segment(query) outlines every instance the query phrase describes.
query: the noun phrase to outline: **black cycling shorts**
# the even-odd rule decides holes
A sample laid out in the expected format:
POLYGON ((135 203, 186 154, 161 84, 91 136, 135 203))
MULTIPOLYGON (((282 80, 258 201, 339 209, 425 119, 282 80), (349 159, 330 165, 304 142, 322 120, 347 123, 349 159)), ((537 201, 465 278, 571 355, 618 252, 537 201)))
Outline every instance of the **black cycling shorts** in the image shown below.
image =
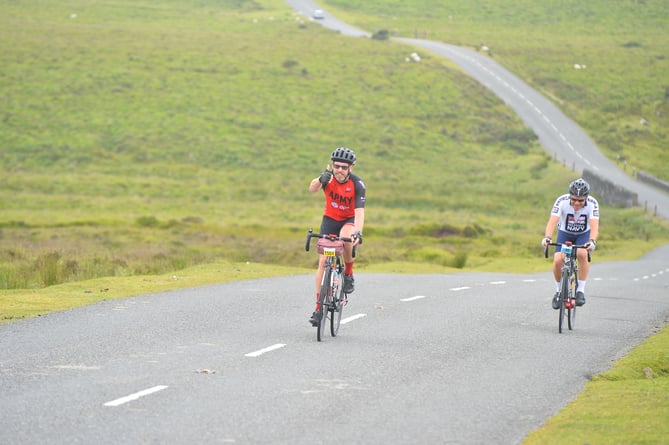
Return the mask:
POLYGON ((339 235, 344 225, 351 224, 355 224, 355 218, 350 218, 346 220, 341 221, 337 221, 327 216, 323 216, 320 228, 320 234, 325 234, 329 235, 332 234, 339 235))
POLYGON ((558 237, 556 243, 560 244, 554 248, 556 253, 561 251, 561 244, 566 242, 569 241, 576 245, 582 245, 587 244, 590 240, 590 230, 579 234, 575 234, 559 230, 558 231, 558 237))

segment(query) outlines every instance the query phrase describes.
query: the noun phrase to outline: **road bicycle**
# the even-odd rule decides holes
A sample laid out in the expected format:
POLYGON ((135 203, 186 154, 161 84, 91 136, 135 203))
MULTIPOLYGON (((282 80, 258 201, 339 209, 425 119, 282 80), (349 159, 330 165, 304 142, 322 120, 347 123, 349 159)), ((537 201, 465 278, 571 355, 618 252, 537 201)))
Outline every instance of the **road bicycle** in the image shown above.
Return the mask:
MULTIPOLYGON (((568 241, 562 244, 554 243, 548 243, 545 248, 545 257, 548 258, 548 251, 549 246, 560 246, 560 252, 565 254, 561 272, 559 299, 559 318, 558 327, 559 333, 562 333, 565 317, 567 321, 568 329, 572 331, 575 326, 576 302, 576 290, 578 287, 578 267, 577 250, 589 247, 589 244, 579 245, 574 245, 572 242, 568 241)), ((592 260, 588 251, 588 261, 592 260)))
MULTIPOLYGON (((314 234, 310 227, 307 236, 305 250, 310 251, 311 238, 319 238, 317 246, 319 254, 323 254, 326 259, 318 299, 318 308, 317 340, 321 342, 325 334, 326 325, 329 323, 331 336, 335 337, 338 333, 344 306, 347 302, 347 294, 343 292, 344 266, 343 254, 344 250, 344 242, 354 242, 355 238, 340 237, 332 234, 314 234)), ((353 255, 355 256, 355 247, 353 255)))

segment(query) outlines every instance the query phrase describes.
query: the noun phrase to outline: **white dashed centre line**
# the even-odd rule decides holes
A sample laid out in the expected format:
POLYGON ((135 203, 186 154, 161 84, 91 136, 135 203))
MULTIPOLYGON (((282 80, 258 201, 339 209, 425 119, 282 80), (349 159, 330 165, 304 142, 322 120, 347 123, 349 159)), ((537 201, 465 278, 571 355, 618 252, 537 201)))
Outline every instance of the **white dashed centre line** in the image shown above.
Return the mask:
POLYGON ((470 289, 470 287, 468 286, 464 286, 462 287, 458 287, 449 289, 452 291, 457 291, 470 289))
POLYGON ((406 302, 414 301, 416 300, 426 298, 426 296, 422 296, 416 296, 402 299, 399 301, 406 302))
POLYGON ((141 397, 155 393, 162 390, 166 389, 168 386, 163 385, 159 385, 124 397, 105 403, 104 406, 115 407, 126 403, 132 401, 139 399, 141 397))
POLYGON ((282 344, 280 343, 262 349, 257 351, 245 354, 246 357, 257 357, 261 355, 286 346, 286 344, 282 344))
POLYGON ((367 316, 367 314, 356 314, 356 315, 345 318, 340 321, 340 324, 346 324, 357 319, 367 316))

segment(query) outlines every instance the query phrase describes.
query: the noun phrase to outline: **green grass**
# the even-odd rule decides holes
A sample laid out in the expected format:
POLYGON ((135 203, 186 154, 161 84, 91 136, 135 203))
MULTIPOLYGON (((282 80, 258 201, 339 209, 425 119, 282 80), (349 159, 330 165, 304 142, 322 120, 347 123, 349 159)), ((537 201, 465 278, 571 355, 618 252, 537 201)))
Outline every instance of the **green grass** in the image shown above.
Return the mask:
POLYGON ((361 2, 350 0, 326 0, 325 4, 337 17, 360 28, 369 30, 384 29, 403 37, 417 36, 464 46, 474 49, 484 45, 490 48, 490 55, 552 100, 585 129, 609 158, 623 167, 626 159, 629 175, 642 169, 669 182, 667 139, 669 124, 669 86, 666 75, 669 70, 669 39, 665 38, 668 13, 666 0, 621 1, 595 0, 585 2, 577 0, 518 0, 514 1, 456 0, 445 2, 422 0, 407 2, 376 0, 361 2), (587 69, 574 70, 574 64, 585 65, 587 69), (642 118, 648 121, 648 125, 640 124, 642 118))
POLYGON ((662 331, 645 341, 626 357, 618 361, 609 371, 596 375, 574 402, 548 421, 544 427, 531 433, 523 443, 524 445, 545 444, 555 445, 568 444, 664 444, 669 436, 669 338, 669 327, 665 327, 662 331))
MULTIPOLYGON (((332 149, 345 144, 359 152, 358 172, 369 188, 365 237, 356 268, 369 272, 549 271, 538 244, 553 199, 576 174, 555 163, 507 106, 445 59, 424 53, 421 64, 404 62, 412 48, 391 42, 341 37, 296 15, 281 0, 82 1, 49 2, 22 0, 3 4, 0 26, 0 324, 104 300, 216 282, 313 271, 316 259, 302 250, 307 227, 318 227, 323 201, 305 191, 310 180, 322 170, 332 149)), ((492 56, 555 101, 589 132, 609 158, 626 158, 629 171, 641 169, 667 180, 667 67, 666 2, 549 1, 354 2, 339 0, 323 3, 344 20, 367 30, 389 29, 405 37, 426 30, 428 38, 473 47, 488 45, 492 56), (586 64, 586 70, 573 70, 573 63, 586 64)), ((563 413, 568 420, 586 418, 585 411, 622 410, 603 419, 588 415, 593 423, 552 423, 537 433, 541 444, 575 430, 592 443, 632 442, 653 443, 666 435, 666 377, 668 341, 666 331, 652 338, 653 379, 638 379, 638 362, 618 365, 636 373, 610 382, 597 376, 584 394, 592 392, 592 409, 577 402, 563 413), (624 437, 617 427, 638 430, 631 420, 637 411, 647 413, 643 425, 657 430, 624 437), (626 408, 613 404, 625 390, 626 408)), ((669 240, 669 224, 640 210, 602 206, 602 232, 595 260, 632 259, 669 240)))
MULTIPOLYGON (((366 242, 357 264, 360 269, 381 270, 391 263, 475 270, 539 270, 546 266, 535 240, 541 236, 552 200, 575 175, 552 160, 518 118, 498 99, 443 58, 426 54, 420 64, 406 64, 407 46, 365 39, 343 38, 294 14, 282 1, 242 2, 99 2, 94 5, 74 0, 56 6, 28 0, 9 4, 0 20, 0 90, 2 94, 0 181, 0 289, 29 289, 102 277, 159 274, 219 261, 313 266, 313 260, 300 252, 306 228, 319 226, 323 198, 306 193, 306 185, 326 164, 329 151, 342 144, 356 149, 360 159, 357 170, 368 186, 366 242)), ((598 260, 634 258, 669 239, 669 224, 638 209, 619 209, 604 205, 598 260), (635 249, 625 248, 627 239, 635 241, 635 249)), ((509 31, 505 20, 500 20, 500 36, 509 31)), ((515 52, 523 53, 523 41, 517 40, 515 52)), ((487 29, 495 14, 490 15, 480 30, 487 29)))

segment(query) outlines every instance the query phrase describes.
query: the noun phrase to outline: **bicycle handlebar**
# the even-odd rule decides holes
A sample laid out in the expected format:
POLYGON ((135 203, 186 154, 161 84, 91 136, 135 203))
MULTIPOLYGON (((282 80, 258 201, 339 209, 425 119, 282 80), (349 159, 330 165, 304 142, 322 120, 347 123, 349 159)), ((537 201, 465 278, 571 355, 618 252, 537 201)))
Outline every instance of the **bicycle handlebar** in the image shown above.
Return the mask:
MULTIPOLYGON (((590 243, 588 243, 580 245, 575 245, 570 242, 565 242, 564 244, 569 245, 576 250, 573 251, 575 252, 579 249, 581 249, 589 247, 590 243)), ((548 247, 551 246, 560 246, 563 244, 551 242, 546 244, 546 246, 544 250, 545 257, 548 258, 548 247)), ((588 262, 591 262, 591 258, 590 251, 588 251, 587 254, 587 258, 588 262)))
MULTIPOLYGON (((305 250, 308 251, 310 250, 310 244, 311 238, 320 238, 327 239, 331 241, 335 241, 340 240, 346 242, 353 242, 357 239, 355 236, 351 237, 340 237, 334 234, 314 234, 312 228, 310 228, 307 235, 306 239, 305 250)), ((353 250, 353 257, 355 257, 356 251, 356 245, 353 250)))

